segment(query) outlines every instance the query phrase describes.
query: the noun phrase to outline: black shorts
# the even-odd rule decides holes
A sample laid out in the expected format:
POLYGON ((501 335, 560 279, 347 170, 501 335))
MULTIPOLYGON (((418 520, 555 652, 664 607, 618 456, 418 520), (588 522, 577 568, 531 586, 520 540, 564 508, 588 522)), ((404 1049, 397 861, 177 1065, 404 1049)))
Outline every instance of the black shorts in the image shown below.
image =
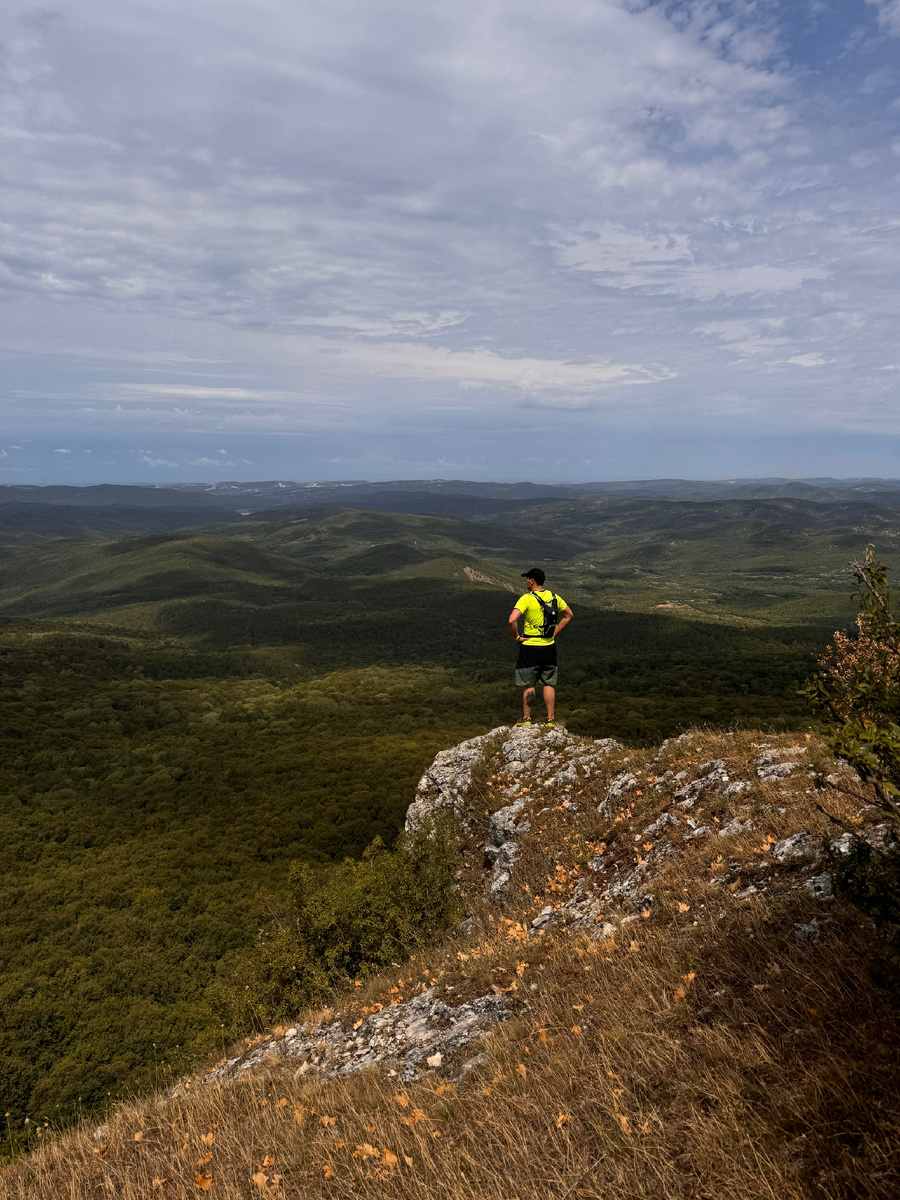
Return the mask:
POLYGON ((555 687, 558 677, 557 654, 556 643, 547 646, 520 644, 515 670, 515 681, 518 686, 523 687, 533 686, 539 682, 544 685, 555 687))

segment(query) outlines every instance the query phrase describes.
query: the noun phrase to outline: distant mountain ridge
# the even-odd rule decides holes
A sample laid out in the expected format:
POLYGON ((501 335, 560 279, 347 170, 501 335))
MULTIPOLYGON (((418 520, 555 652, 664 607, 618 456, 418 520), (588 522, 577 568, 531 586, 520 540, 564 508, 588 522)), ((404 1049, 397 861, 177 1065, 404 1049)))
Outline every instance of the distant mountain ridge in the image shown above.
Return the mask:
POLYGON ((65 485, 0 485, 0 503, 13 502, 90 506, 125 505, 132 507, 195 506, 255 511, 265 508, 291 506, 318 507, 324 505, 356 506, 357 501, 400 496, 432 497, 432 502, 449 498, 516 502, 559 499, 644 498, 695 500, 789 498, 825 501, 851 497, 900 499, 900 480, 872 478, 838 479, 820 477, 809 479, 764 478, 703 481, 670 479, 542 484, 525 481, 512 483, 435 479, 380 481, 232 481, 146 485, 103 484, 80 487, 65 485))
POLYGON ((199 526, 232 523, 241 520, 240 514, 199 503, 164 504, 157 506, 112 502, 91 505, 78 503, 43 501, 5 501, 0 497, 0 545, 33 544, 60 539, 79 541, 106 541, 117 538, 167 533, 199 526))

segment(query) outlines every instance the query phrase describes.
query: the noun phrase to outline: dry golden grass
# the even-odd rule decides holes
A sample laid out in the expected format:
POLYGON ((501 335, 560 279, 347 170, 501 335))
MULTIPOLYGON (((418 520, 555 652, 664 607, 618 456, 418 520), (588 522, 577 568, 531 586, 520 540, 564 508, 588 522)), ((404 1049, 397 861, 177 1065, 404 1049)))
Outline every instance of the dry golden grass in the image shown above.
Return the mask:
MULTIPOLYGON (((564 931, 528 938, 524 919, 544 903, 561 901, 582 875, 594 841, 613 827, 633 854, 633 833, 665 804, 660 794, 635 797, 636 812, 610 823, 583 809, 576 824, 562 808, 550 806, 524 841, 518 888, 504 911, 479 909, 472 930, 337 999, 334 1008, 352 1020, 363 1007, 394 1001, 434 982, 450 1003, 500 987, 508 993, 514 1016, 483 1042, 486 1061, 453 1083, 454 1062, 404 1087, 377 1071, 337 1080, 295 1079, 290 1059, 276 1058, 237 1081, 215 1087, 195 1082, 174 1096, 134 1100, 112 1113, 99 1143, 90 1126, 61 1135, 0 1174, 0 1195, 11 1200, 214 1196, 230 1200, 264 1195, 329 1200, 346 1196, 505 1200, 757 1200, 887 1200, 900 1193, 900 1029, 888 997, 872 983, 867 965, 872 936, 867 924, 837 903, 829 904, 821 938, 808 944, 794 937, 794 925, 824 911, 819 901, 790 887, 791 873, 743 903, 737 896, 776 835, 827 826, 804 779, 760 787, 752 798, 755 828, 745 836, 691 843, 665 863, 651 913, 604 942, 564 931)), ((724 739, 706 735, 673 748, 666 763, 745 758, 759 736, 724 739)), ((833 794, 828 801, 850 822, 867 798, 833 794)), ((650 756, 631 753, 628 770, 651 772, 650 756)))

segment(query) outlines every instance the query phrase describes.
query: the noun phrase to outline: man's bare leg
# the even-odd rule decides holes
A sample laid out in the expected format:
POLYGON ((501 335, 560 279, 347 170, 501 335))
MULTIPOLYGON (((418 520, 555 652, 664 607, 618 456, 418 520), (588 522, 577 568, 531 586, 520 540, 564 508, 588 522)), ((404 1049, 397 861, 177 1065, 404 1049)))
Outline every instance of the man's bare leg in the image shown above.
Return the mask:
POLYGON ((524 720, 530 720, 533 706, 535 699, 535 691, 533 686, 525 689, 523 693, 523 708, 524 720))
POLYGON ((552 722, 554 720, 555 704, 555 688, 545 684, 543 687, 543 699, 547 712, 547 720, 552 722))

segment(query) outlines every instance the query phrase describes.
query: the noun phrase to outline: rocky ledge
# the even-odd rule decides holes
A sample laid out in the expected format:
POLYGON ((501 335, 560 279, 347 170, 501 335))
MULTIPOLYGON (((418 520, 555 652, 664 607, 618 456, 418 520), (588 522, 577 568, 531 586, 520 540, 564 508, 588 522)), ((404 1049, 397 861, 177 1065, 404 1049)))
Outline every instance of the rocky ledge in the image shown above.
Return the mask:
MULTIPOLYGON (((535 823, 559 817, 597 851, 584 866, 564 870, 566 888, 550 883, 553 901, 540 904, 526 884, 518 896, 517 926, 524 938, 540 938, 553 931, 579 931, 595 939, 614 938, 653 909, 655 885, 679 858, 707 845, 717 884, 738 904, 751 904, 767 892, 801 890, 827 906, 834 896, 830 875, 822 866, 826 853, 847 854, 858 837, 879 848, 891 834, 869 807, 852 771, 832 759, 828 776, 809 762, 808 744, 763 742, 731 751, 730 735, 686 734, 663 743, 655 752, 629 752, 613 739, 580 739, 563 728, 499 727, 439 753, 421 779, 406 818, 406 830, 416 830, 444 811, 452 814, 458 824, 471 878, 481 879, 481 900, 475 892, 468 926, 480 922, 479 904, 502 913, 513 901, 520 857, 535 823), (846 794, 859 791, 860 805, 854 828, 835 838, 790 826, 793 811, 813 812, 814 775, 846 794), (701 762, 703 747, 717 743, 720 755, 701 762), (475 830, 485 830, 484 813, 490 814, 485 841, 475 830)), ((398 998, 355 1021, 355 1013, 286 1030, 219 1064, 206 1078, 210 1082, 237 1077, 273 1059, 298 1061, 297 1073, 329 1079, 377 1066, 409 1082, 428 1069, 456 1078, 479 1060, 471 1043, 511 1014, 513 989, 496 987, 488 994, 465 999, 422 985, 423 991, 408 999, 398 998)), ((828 920, 827 907, 820 916, 794 926, 797 939, 815 940, 828 920)))
POLYGON ((417 1080, 422 1069, 446 1068, 444 1072, 460 1078, 473 1064, 473 1059, 458 1055, 472 1039, 509 1015, 503 994, 485 995, 455 1007, 436 997, 433 986, 408 1001, 394 1003, 347 1028, 339 1018, 324 1026, 307 1025, 288 1029, 284 1035, 264 1040, 244 1055, 229 1058, 206 1077, 210 1081, 219 1081, 239 1075, 274 1057, 284 1056, 299 1060, 297 1077, 312 1071, 321 1079, 349 1075, 376 1065, 389 1065, 389 1075, 398 1075, 404 1083, 417 1080))

